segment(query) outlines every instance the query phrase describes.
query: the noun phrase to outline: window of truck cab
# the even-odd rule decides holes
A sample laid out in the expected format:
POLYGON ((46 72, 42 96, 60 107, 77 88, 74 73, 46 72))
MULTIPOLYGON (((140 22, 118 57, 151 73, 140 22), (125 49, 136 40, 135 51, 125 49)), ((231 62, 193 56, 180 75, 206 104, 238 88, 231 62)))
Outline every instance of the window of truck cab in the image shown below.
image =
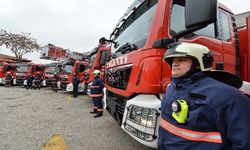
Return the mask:
MULTIPOLYGON (((170 30, 170 35, 173 36, 179 32, 185 30, 186 30, 185 23, 185 1, 181 0, 173 0, 173 2, 171 10, 170 30)), ((201 35, 213 38, 218 38, 216 35, 216 26, 213 22, 212 24, 210 24, 206 27, 199 30, 193 33, 191 33, 189 34, 184 37, 185 39, 192 38, 195 36, 200 35, 201 35)), ((197 13, 199 13, 198 11, 197 13)))
POLYGON ((220 31, 221 38, 224 42, 225 41, 229 42, 231 39, 230 30, 229 25, 230 27, 229 22, 229 21, 227 13, 222 11, 219 11, 218 14, 219 22, 221 30, 220 28, 219 32, 220 31))
POLYGON ((16 68, 16 72, 20 73, 29 72, 30 66, 31 65, 18 65, 16 68))
POLYGON ((111 48, 111 52, 114 53, 122 46, 128 43, 134 44, 137 48, 141 48, 145 46, 149 33, 154 14, 158 0, 147 0, 142 3, 138 8, 131 13, 118 29, 115 30, 113 40, 118 43, 116 47, 114 43, 111 48))

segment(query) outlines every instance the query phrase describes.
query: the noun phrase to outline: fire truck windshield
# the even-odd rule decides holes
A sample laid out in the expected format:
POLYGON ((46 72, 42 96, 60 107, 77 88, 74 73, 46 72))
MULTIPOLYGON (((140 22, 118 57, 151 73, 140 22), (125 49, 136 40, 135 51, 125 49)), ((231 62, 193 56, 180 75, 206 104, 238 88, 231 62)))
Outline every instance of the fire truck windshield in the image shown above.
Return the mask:
POLYGON ((16 72, 22 73, 26 72, 30 72, 29 71, 30 66, 28 65, 20 65, 16 67, 16 72))
POLYGON ((156 8, 157 0, 152 0, 148 5, 148 1, 146 1, 139 6, 121 25, 117 28, 115 32, 113 32, 113 41, 117 42, 117 44, 112 46, 111 50, 112 54, 119 50, 119 48, 127 44, 128 43, 132 43, 135 47, 140 48, 141 48, 146 45, 145 44, 149 34, 149 32, 153 18, 154 14, 156 8))
POLYGON ((42 66, 33 66, 32 70, 34 71, 32 72, 41 71, 45 68, 42 66))
POLYGON ((14 70, 14 66, 10 65, 5 65, 4 68, 5 72, 6 71, 14 70))
POLYGON ((59 73, 59 68, 55 66, 46 66, 45 71, 45 73, 53 74, 54 73, 59 73))
POLYGON ((63 73, 71 74, 73 71, 73 66, 68 64, 64 65, 62 69, 63 73))

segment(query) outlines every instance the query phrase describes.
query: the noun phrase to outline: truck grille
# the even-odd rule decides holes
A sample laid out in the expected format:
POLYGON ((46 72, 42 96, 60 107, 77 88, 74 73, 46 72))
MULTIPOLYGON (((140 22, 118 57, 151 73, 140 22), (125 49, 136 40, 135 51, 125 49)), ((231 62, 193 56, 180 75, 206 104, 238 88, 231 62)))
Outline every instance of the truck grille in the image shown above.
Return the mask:
POLYGON ((132 66, 133 65, 124 65, 126 66, 122 66, 111 68, 106 70, 106 84, 112 87, 124 90, 127 88, 129 79, 130 77, 132 66))

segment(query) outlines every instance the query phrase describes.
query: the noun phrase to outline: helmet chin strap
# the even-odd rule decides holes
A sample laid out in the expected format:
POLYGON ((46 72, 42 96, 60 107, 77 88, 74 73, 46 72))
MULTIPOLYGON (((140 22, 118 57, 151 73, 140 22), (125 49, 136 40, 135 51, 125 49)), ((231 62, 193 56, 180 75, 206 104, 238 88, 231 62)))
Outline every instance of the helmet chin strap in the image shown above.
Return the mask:
POLYGON ((196 59, 192 59, 193 61, 192 60, 192 65, 190 69, 190 70, 183 76, 188 77, 192 75, 197 72, 201 72, 198 61, 196 59))

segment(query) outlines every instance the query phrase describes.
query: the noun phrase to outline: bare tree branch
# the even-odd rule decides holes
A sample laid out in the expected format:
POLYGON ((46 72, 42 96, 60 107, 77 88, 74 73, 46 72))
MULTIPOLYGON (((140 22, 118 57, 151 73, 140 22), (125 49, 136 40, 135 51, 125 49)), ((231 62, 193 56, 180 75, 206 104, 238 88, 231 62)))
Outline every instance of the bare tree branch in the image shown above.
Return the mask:
POLYGON ((15 33, 9 32, 9 34, 6 30, 2 29, 0 31, 0 46, 1 46, 5 45, 6 47, 10 49, 10 50, 16 57, 18 61, 21 61, 23 55, 28 54, 26 53, 31 53, 35 51, 39 51, 41 50, 41 46, 38 44, 36 39, 32 37, 31 38, 31 33, 25 33, 23 32, 19 34, 20 33, 15 33))

